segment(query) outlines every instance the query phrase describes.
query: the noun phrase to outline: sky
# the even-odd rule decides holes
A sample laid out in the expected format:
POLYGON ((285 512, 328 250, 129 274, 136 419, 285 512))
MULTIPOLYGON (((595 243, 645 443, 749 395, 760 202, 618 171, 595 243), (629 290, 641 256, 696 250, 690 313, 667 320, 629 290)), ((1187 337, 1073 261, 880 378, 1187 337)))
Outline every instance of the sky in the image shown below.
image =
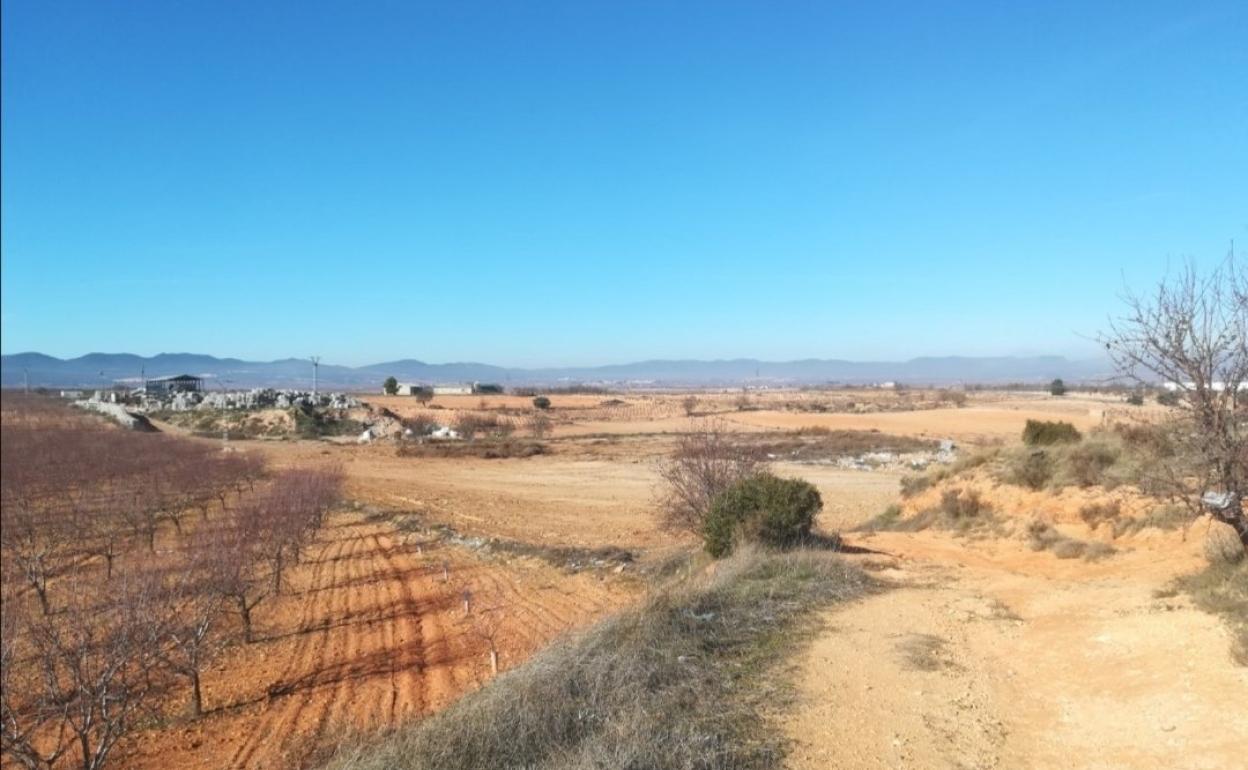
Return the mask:
POLYGON ((194 352, 263 360, 316 354, 348 366, 405 358, 521 366, 592 365, 655 358, 718 358, 899 360, 922 355, 1095 355, 1094 338, 1126 289, 1146 290, 1182 259, 1210 266, 1248 244, 1248 4, 1240 2, 592 2, 193 2, 4 0, 0 196, 0 348, 69 357, 92 352, 194 352))

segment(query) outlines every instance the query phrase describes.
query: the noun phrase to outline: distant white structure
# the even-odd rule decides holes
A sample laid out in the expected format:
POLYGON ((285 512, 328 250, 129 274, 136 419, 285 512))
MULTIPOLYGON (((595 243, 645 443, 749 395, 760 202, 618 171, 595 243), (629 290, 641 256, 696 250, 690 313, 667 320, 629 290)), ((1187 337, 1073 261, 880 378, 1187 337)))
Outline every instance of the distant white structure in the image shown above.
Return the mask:
POLYGON ((459 439, 460 435, 457 431, 447 426, 441 426, 429 434, 430 438, 447 440, 448 439, 459 439))
POLYGON ((433 391, 434 395, 472 395, 474 391, 473 384, 458 383, 456 384, 442 384, 433 386, 433 391))
MULTIPOLYGON (((1178 383, 1171 381, 1164 383, 1163 387, 1168 391, 1173 392, 1195 390, 1195 382, 1178 383)), ((1228 385, 1224 382, 1220 381, 1215 381, 1210 386, 1213 391, 1218 392, 1224 391, 1228 385)), ((1237 387, 1237 391, 1241 391, 1248 390, 1248 382, 1241 382, 1237 387)))
POLYGON ((81 390, 61 390, 59 394, 61 398, 72 399, 82 399, 85 393, 81 390))
POLYGON ((397 395, 410 396, 416 396, 422 391, 427 391, 429 387, 416 383, 399 383, 396 391, 397 395))

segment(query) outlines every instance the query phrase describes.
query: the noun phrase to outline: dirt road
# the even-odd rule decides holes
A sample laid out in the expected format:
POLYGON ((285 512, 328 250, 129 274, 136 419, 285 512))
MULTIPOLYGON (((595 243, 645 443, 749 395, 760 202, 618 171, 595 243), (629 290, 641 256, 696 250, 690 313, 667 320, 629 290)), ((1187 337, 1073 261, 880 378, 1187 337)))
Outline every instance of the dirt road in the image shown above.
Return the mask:
POLYGON ((881 576, 898 587, 826 616, 826 627, 798 663, 799 707, 784 723, 796 746, 789 760, 791 768, 1090 768, 1225 769, 1243 767, 1248 753, 1248 723, 1241 719, 1248 687, 1248 670, 1233 665, 1227 653, 1230 638, 1217 618, 1192 608, 1183 597, 1165 596, 1164 586, 1175 575, 1201 567, 1194 543, 1169 556, 1149 550, 1122 553, 1107 562, 1094 564, 1026 551, 1017 543, 970 542, 935 533, 883 533, 854 542, 891 555, 861 557, 882 568, 881 576))

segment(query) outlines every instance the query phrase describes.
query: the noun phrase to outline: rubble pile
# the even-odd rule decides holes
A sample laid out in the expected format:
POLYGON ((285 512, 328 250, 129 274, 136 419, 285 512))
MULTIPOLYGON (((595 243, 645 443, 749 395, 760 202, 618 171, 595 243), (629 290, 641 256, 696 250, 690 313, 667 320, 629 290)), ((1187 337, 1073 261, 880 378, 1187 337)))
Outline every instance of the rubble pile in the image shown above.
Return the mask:
POLYGON ((236 410, 252 410, 270 408, 284 409, 293 407, 339 409, 358 408, 363 404, 354 397, 340 393, 320 393, 315 396, 307 391, 259 388, 244 391, 208 392, 178 392, 166 395, 140 395, 140 406, 147 411, 236 410))

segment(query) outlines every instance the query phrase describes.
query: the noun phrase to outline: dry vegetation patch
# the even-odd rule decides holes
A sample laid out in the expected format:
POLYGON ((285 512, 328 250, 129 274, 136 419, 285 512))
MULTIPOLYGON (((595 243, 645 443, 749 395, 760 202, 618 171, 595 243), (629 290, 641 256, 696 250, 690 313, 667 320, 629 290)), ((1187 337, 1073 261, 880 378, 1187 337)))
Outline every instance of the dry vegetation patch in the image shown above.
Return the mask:
POLYGON ((1210 564, 1205 570, 1177 579, 1173 588, 1188 594, 1199 608, 1218 615, 1227 623, 1232 635, 1231 657, 1239 666, 1248 666, 1248 559, 1241 559, 1236 563, 1221 562, 1210 564))
POLYGON ((935 451, 940 444, 935 440, 888 434, 875 430, 837 430, 819 427, 811 427, 787 433, 778 439, 767 433, 753 438, 752 445, 759 452, 764 455, 796 462, 816 462, 863 455, 869 453, 887 452, 896 454, 935 451))
POLYGON ((548 444, 541 442, 502 438, 471 441, 447 441, 403 442, 395 450, 397 456, 416 458, 425 457, 498 459, 531 457, 548 453, 548 444))

